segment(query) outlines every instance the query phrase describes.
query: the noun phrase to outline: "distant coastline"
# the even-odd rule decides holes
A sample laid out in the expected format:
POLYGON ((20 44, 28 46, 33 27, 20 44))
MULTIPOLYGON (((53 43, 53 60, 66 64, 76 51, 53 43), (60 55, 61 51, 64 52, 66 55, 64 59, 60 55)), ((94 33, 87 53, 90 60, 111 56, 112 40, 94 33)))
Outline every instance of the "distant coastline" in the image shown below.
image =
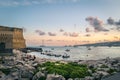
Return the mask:
POLYGON ((76 46, 96 46, 94 47, 99 46, 110 46, 108 47, 116 46, 120 46, 120 41, 114 41, 112 42, 105 42, 95 43, 89 44, 77 45, 73 45, 76 46))

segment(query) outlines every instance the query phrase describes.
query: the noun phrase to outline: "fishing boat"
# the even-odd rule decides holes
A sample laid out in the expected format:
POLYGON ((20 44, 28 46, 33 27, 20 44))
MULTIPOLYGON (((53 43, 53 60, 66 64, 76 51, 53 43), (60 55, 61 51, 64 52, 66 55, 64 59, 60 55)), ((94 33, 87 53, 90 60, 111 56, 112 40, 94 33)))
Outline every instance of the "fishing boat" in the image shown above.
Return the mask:
POLYGON ((59 54, 55 54, 55 57, 61 57, 61 55, 59 54))
POLYGON ((54 56, 56 54, 50 53, 45 54, 48 56, 54 56))
POLYGON ((90 50, 91 50, 91 47, 88 46, 87 49, 90 50))
POLYGON ((69 49, 64 50, 68 52, 71 50, 69 49))
POLYGON ((88 50, 91 50, 91 48, 88 48, 88 50))
POLYGON ((61 57, 64 58, 69 58, 71 56, 66 53, 63 53, 65 54, 61 57))

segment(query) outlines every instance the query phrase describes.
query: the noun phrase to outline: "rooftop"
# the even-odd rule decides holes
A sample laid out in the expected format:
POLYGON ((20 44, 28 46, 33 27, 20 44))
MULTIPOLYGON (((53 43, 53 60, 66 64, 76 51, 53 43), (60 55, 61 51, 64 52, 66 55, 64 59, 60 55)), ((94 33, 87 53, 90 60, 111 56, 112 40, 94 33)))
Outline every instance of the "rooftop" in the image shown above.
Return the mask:
POLYGON ((1 29, 0 30, 0 31, 9 30, 7 31, 12 31, 16 29, 22 30, 22 28, 11 27, 5 26, 1 26, 0 24, 0 28, 3 28, 1 29))

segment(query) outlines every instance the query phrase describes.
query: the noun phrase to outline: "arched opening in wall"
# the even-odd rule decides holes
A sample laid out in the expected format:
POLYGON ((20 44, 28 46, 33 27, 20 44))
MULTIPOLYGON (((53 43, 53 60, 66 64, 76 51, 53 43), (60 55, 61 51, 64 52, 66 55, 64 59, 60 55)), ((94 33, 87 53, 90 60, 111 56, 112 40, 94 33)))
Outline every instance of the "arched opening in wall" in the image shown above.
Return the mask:
POLYGON ((5 44, 6 43, 2 42, 0 44, 0 50, 5 50, 5 44))

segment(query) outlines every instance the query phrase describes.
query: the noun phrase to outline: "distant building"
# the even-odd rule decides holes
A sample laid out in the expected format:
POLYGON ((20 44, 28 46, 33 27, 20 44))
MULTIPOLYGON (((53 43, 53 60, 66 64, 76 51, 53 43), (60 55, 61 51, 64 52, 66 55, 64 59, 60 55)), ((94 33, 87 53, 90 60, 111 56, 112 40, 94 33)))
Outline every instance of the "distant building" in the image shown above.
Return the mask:
POLYGON ((23 29, 19 28, 13 28, 4 26, 0 26, 0 50, 9 49, 18 49, 25 48, 26 47, 25 40, 23 36, 23 29))

